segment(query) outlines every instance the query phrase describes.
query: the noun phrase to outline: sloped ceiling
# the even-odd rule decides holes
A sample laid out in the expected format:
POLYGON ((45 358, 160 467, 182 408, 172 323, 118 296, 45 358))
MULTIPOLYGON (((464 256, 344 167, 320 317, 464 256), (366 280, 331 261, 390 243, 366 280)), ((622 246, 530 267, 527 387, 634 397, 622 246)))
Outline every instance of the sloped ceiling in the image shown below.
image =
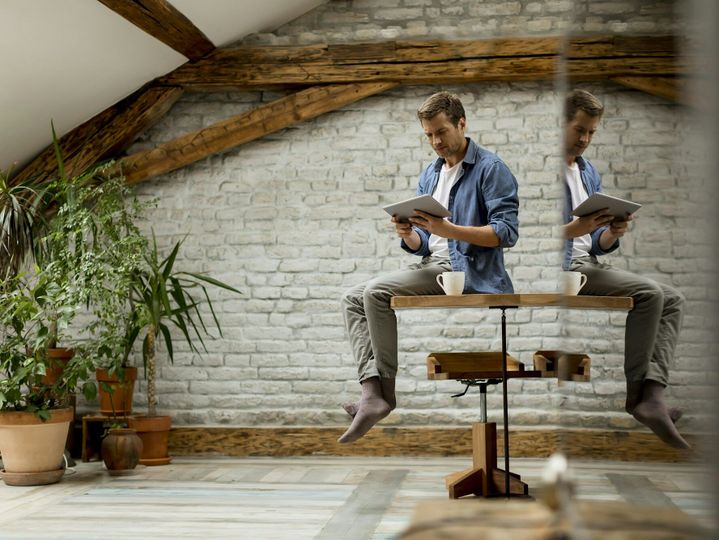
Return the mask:
MULTIPOLYGON (((147 82, 174 69, 187 61, 185 57, 143 31, 96 0, 1 0, 0 19, 4 25, 0 36, 0 63, 3 81, 0 90, 0 170, 13 166, 17 171, 49 143, 51 118, 60 136, 136 90, 147 82)), ((292 20, 328 0, 171 0, 171 4, 180 11, 219 48, 253 33, 272 30, 292 20)))

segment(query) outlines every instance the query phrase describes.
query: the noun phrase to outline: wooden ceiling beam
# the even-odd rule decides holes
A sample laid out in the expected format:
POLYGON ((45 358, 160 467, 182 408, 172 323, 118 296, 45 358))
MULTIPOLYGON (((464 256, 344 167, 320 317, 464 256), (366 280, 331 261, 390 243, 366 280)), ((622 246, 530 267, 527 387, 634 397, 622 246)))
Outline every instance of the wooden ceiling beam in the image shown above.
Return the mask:
POLYGON ((638 90, 670 100, 675 101, 679 101, 682 99, 683 89, 682 79, 667 77, 613 77, 612 80, 624 86, 638 90))
MULTIPOLYGON (((557 37, 506 38, 477 41, 415 41, 285 47, 247 47, 213 50, 205 58, 184 65, 153 83, 160 86, 141 92, 101 113, 62 138, 61 145, 71 170, 77 171, 128 147, 136 136, 162 116, 182 93, 181 89, 210 91, 267 87, 304 89, 292 95, 148 150, 124 158, 121 163, 130 183, 136 183, 183 166, 215 153, 223 151, 401 84, 457 84, 488 81, 554 80, 561 58, 571 80, 610 80, 670 99, 680 100, 679 86, 690 71, 689 62, 676 51, 680 49, 673 36, 584 36, 564 41, 557 37)), ((54 156, 50 147, 20 174, 27 176, 54 170, 54 156)), ((164 0, 99 0, 123 8, 131 4, 138 13, 139 6, 169 6, 164 0)))
POLYGON ((259 107, 253 110, 230 118, 160 145, 152 150, 138 152, 125 158, 118 163, 129 184, 135 184, 151 177, 169 172, 214 154, 260 138, 266 135, 300 122, 340 108, 346 105, 394 87, 396 83, 364 83, 358 84, 331 85, 309 88, 259 107))
POLYGON ((557 76, 558 62, 564 49, 565 64, 571 78, 586 80, 628 76, 673 76, 687 72, 690 65, 678 54, 673 36, 573 37, 564 48, 561 38, 550 37, 482 40, 478 41, 417 41, 340 45, 319 45, 299 47, 242 47, 217 50, 198 62, 181 66, 160 80, 164 84, 180 85, 189 90, 210 91, 266 87, 388 81, 404 84, 458 84, 489 81, 551 80, 557 76))
POLYGON ((147 33, 193 61, 199 60, 215 49, 214 44, 186 17, 166 0, 98 0, 104 5, 147 33))
MULTIPOLYGON (((80 173, 95 163, 114 156, 126 148, 143 132, 158 121, 171 107, 184 92, 178 87, 145 87, 124 99, 75 128, 60 138, 59 142, 67 175, 71 176, 80 173)), ((13 182, 19 182, 31 178, 33 184, 37 185, 57 171, 57 164, 53 146, 51 144, 13 178, 13 182)))

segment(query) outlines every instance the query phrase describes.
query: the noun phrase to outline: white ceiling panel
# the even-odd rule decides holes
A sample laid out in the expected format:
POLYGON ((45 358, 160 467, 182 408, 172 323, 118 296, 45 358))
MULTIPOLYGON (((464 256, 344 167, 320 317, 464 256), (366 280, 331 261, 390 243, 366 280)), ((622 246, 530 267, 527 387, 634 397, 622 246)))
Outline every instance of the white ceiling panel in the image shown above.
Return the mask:
MULTIPOLYGON (((3 80, 0 91, 0 170, 13 166, 17 171, 51 141, 50 123, 52 119, 60 136, 135 91, 147 82, 170 71, 188 60, 95 0, 0 0, 0 20, 4 24, 0 36, 0 66, 3 80)), ((237 40, 251 33, 271 30, 289 21, 327 0, 170 0, 182 12, 218 46, 237 40)))
POLYGON ((172 4, 197 26, 217 47, 225 46, 253 33, 270 31, 294 19, 316 7, 327 2, 326 0, 170 0, 172 4), (222 15, 217 17, 218 11, 222 15))

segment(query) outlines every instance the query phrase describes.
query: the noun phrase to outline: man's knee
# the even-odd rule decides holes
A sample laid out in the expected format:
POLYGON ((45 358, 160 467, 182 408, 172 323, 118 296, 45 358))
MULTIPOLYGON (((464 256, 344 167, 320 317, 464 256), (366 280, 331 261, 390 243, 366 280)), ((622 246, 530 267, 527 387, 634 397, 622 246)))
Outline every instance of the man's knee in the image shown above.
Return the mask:
POLYGON ((664 292, 665 300, 667 304, 672 305, 679 309, 683 309, 686 302, 686 298, 684 294, 680 291, 674 287, 666 286, 664 292))
POLYGON ((363 300, 365 304, 378 301, 384 302, 388 302, 392 295, 386 285, 381 278, 376 278, 369 281, 366 285, 363 292, 363 300))
POLYGON ((664 301, 664 291, 659 284, 651 280, 647 280, 641 284, 633 296, 636 302, 655 304, 659 306, 663 305, 664 301))
POLYGON ((362 305, 363 297, 363 288, 359 286, 355 286, 347 290, 342 294, 341 301, 341 305, 343 309, 350 308, 354 306, 362 305))

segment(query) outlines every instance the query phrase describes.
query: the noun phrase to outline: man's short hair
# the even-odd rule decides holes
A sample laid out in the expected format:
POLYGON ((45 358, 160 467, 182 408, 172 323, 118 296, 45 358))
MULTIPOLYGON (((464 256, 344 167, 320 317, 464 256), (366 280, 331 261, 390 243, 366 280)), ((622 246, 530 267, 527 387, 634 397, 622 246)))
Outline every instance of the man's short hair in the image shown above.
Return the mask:
POLYGON ((602 117, 604 110, 602 103, 592 94, 587 91, 578 89, 568 93, 565 103, 565 116, 567 123, 573 120, 578 110, 580 110, 592 117, 602 117))
POLYGON ((417 116, 420 121, 425 120, 429 120, 433 118, 438 114, 444 112, 453 125, 457 126, 461 118, 465 118, 465 110, 458 96, 449 92, 443 91, 434 94, 427 99, 420 107, 417 112, 417 116))

